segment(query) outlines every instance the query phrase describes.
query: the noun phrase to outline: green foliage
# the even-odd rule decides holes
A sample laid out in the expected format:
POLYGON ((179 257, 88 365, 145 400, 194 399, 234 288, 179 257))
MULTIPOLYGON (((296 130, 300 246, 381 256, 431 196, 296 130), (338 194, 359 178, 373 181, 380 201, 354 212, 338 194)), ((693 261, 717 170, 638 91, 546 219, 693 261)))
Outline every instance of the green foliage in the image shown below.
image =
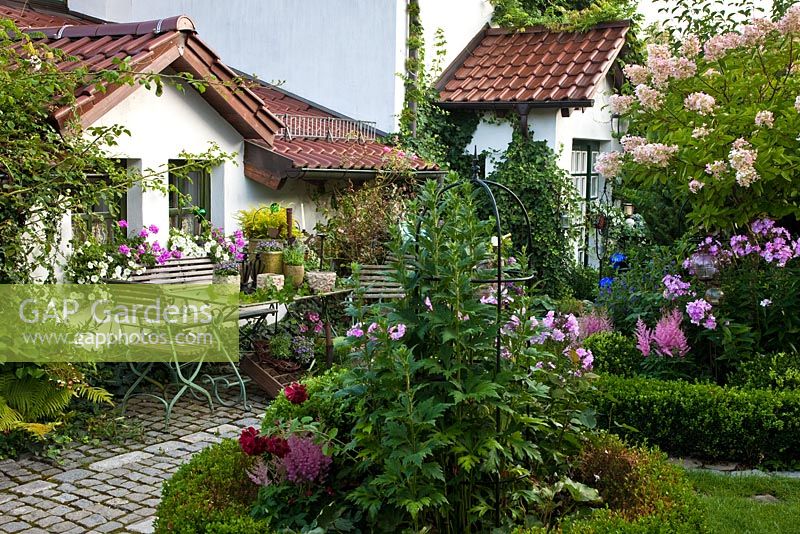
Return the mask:
POLYGON ((584 31, 596 25, 604 22, 624 20, 636 17, 636 3, 631 0, 558 0, 554 1, 542 0, 491 0, 494 10, 492 21, 502 27, 521 28, 542 25, 549 29, 560 31, 584 31))
MULTIPOLYGON (((509 477, 500 487, 504 523, 511 524, 541 518, 545 522, 596 495, 591 489, 562 477, 582 440, 583 431, 594 424, 592 411, 583 401, 593 375, 575 376, 571 359, 542 352, 527 343, 532 334, 530 322, 501 337, 511 358, 496 360, 496 328, 496 307, 479 302, 472 279, 487 276, 493 252, 490 238, 494 223, 476 217, 476 207, 482 193, 466 185, 439 197, 437 184, 429 181, 423 189, 413 210, 420 214, 400 230, 392 252, 399 258, 412 253, 416 259, 412 268, 398 261, 395 277, 405 288, 407 298, 366 310, 353 309, 359 323, 377 322, 374 342, 361 337, 353 339, 355 360, 364 363, 349 374, 349 391, 358 391, 352 449, 358 453, 360 471, 367 475, 348 497, 366 511, 371 522, 384 529, 419 529, 426 525, 442 532, 478 531, 489 527, 495 502, 494 483, 498 476, 509 477), (386 326, 402 324, 406 327, 402 340, 390 340, 386 326), (540 361, 552 361, 559 372, 535 368, 540 361)), ((523 307, 532 310, 533 302, 517 296, 499 319, 502 325, 523 307)))
MULTIPOLYGON (((566 518, 558 526, 558 532, 579 534, 622 533, 666 533, 705 532, 703 521, 703 510, 698 505, 699 501, 682 470, 670 464, 663 453, 641 447, 629 447, 615 436, 603 433, 599 435, 585 446, 576 465, 576 479, 596 486, 602 498, 603 508, 594 510, 588 517, 577 516, 566 518)), ((544 528, 524 531, 528 534, 545 532, 544 528)))
POLYGON ((741 361, 737 369, 727 377, 727 384, 749 389, 800 390, 800 353, 789 353, 783 352, 770 354, 755 354, 741 361))
MULTIPOLYGON (((573 217, 577 211, 577 194, 571 179, 557 164, 555 155, 545 142, 526 139, 516 132, 509 146, 489 178, 508 187, 516 193, 528 211, 530 219, 533 250, 525 251, 530 255, 532 268, 536 271, 540 289, 554 297, 560 297, 570 293, 570 275, 573 264, 570 232, 561 229, 561 216, 573 217)), ((500 194, 498 200, 498 208, 504 232, 509 231, 516 248, 527 247, 528 237, 523 214, 518 206, 507 196, 500 194)), ((490 217, 490 210, 484 202, 480 203, 482 216, 490 217)))
POLYGON ((643 357, 637 348, 634 340, 619 332, 599 332, 588 337, 584 342, 584 348, 591 350, 594 357, 594 369, 599 373, 607 373, 622 376, 634 376, 640 368, 643 357))
POLYGON ((598 289, 599 275, 598 270, 591 267, 576 266, 571 271, 570 287, 573 295, 576 299, 594 301, 598 293, 598 289))
POLYGON ((311 417, 327 428, 337 428, 343 434, 348 433, 353 424, 353 415, 351 411, 353 403, 352 397, 343 394, 346 372, 346 368, 335 368, 319 375, 306 377, 302 381, 306 388, 309 396, 308 400, 300 404, 293 404, 284 395, 280 395, 267 406, 263 420, 262 428, 266 430, 274 427, 276 421, 287 421, 311 417))
POLYGON ((289 359, 291 356, 291 349, 292 337, 287 333, 282 333, 271 336, 269 340, 270 353, 273 358, 282 359, 289 359))
POLYGON ((791 464, 797 462, 797 444, 800 437, 800 390, 779 391, 722 387, 710 384, 694 384, 681 381, 664 381, 652 379, 604 376, 599 381, 596 405, 604 426, 632 440, 654 443, 670 454, 759 464, 765 462, 783 462, 791 464))
POLYGON ((53 364, 46 366, 19 364, 2 364, 0 368, 0 432, 21 430, 41 438, 59 424, 58 418, 73 398, 82 397, 93 403, 111 402, 111 395, 103 389, 91 387, 84 382, 83 375, 71 364, 53 364))
POLYGON ((246 457, 235 440, 226 439, 220 443, 207 448, 195 455, 190 462, 181 466, 171 479, 164 483, 161 501, 156 512, 155 533, 167 533, 254 533, 269 532, 266 523, 249 518, 249 508, 256 498, 257 486, 247 478, 246 469, 250 467, 250 459, 246 457))
POLYGON ((386 243, 390 240, 389 227, 399 221, 404 211, 404 204, 411 193, 409 188, 405 183, 384 179, 377 179, 357 188, 350 184, 345 188, 333 192, 329 200, 329 205, 322 210, 327 223, 318 225, 317 229, 326 233, 326 257, 336 259, 341 265, 348 265, 352 262, 367 263, 380 263, 386 256, 386 243))
POLYGON ((306 247, 300 242, 295 242, 297 243, 288 246, 283 249, 283 260, 285 265, 296 266, 304 265, 306 251, 306 247))
POLYGON ((237 220, 245 236, 249 239, 266 239, 278 237, 286 238, 287 234, 287 212, 285 207, 275 204, 268 206, 258 206, 250 209, 242 210, 237 213, 237 220))
MULTIPOLYGON (((660 163, 642 155, 649 151, 631 149, 624 153, 621 175, 627 187, 651 190, 661 188, 668 192, 676 205, 687 204, 686 217, 695 228, 730 231, 764 215, 779 219, 785 216, 800 216, 797 199, 797 182, 795 170, 800 160, 797 149, 797 134, 800 129, 800 116, 794 106, 800 86, 797 76, 788 76, 795 64, 796 33, 770 28, 763 37, 752 37, 745 43, 712 55, 695 56, 696 51, 682 50, 673 57, 668 46, 652 48, 645 84, 639 86, 640 95, 623 115, 629 122, 629 133, 646 139, 647 143, 663 145, 674 153, 660 163), (693 107, 688 103, 700 92, 713 100, 713 106, 693 107), (664 81, 665 67, 671 61, 682 61, 681 76, 668 75, 664 81), (763 112, 771 113, 775 123, 756 124, 756 116, 763 112), (718 172, 714 177, 705 168, 716 162, 718 172)), ((709 29, 696 28, 699 33, 718 35, 725 29, 713 21, 709 29)), ((684 36, 674 47, 691 41, 684 36)), ((698 8, 706 11, 708 3, 700 3, 698 8)), ((719 49, 719 42, 715 41, 709 49, 719 49)))

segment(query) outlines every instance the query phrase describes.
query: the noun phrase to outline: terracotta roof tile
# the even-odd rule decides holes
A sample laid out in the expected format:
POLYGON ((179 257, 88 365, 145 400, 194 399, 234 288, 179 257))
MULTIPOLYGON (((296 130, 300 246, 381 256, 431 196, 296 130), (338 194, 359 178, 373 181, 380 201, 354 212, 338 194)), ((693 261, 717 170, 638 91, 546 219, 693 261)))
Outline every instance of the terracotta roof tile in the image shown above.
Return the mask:
POLYGON ((567 101, 587 105, 593 98, 598 83, 608 71, 625 43, 629 21, 600 24, 584 32, 555 32, 539 27, 520 32, 500 29, 484 29, 444 73, 437 84, 441 104, 473 104, 477 107, 487 103, 501 104, 522 103, 551 103, 556 106, 567 101))
MULTIPOLYGON (((274 139, 273 151, 291 159, 294 169, 333 170, 379 170, 385 163, 387 146, 379 141, 331 140, 316 138, 307 138, 295 136, 290 140, 279 134, 274 139)), ((272 112, 279 116, 284 114, 317 117, 339 118, 343 117, 314 104, 289 94, 277 88, 260 84, 250 88, 261 98, 272 112)), ((415 171, 436 171, 438 167, 421 159, 418 159, 411 164, 415 171)))

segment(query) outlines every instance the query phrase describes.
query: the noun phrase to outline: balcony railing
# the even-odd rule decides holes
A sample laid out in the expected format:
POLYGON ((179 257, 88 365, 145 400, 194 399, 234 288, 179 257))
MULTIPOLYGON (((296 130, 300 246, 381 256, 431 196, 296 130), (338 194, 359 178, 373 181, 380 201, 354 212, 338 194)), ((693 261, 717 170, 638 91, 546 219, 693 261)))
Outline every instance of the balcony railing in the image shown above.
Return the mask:
POLYGON ((372 141, 376 140, 376 123, 331 117, 325 117, 283 114, 278 116, 286 126, 278 133, 286 139, 299 138, 357 141, 361 142, 372 141))

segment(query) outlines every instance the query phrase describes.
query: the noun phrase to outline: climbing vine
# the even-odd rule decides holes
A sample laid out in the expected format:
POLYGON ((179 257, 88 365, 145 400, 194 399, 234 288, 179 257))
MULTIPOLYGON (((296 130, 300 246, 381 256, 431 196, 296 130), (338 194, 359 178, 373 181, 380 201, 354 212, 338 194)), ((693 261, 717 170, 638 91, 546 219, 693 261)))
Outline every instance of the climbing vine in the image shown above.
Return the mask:
MULTIPOLYGON (((520 198, 530 217, 533 248, 530 252, 531 265, 538 274, 539 289, 554 297, 560 297, 570 294, 570 278, 574 263, 574 254, 570 247, 575 237, 574 230, 562 228, 561 220, 574 220, 578 213, 578 197, 570 176, 558 166, 555 152, 543 141, 535 141, 516 133, 489 178, 511 188, 520 198)), ((498 207, 504 225, 503 230, 511 233, 512 242, 519 248, 527 243, 526 227, 523 215, 514 204, 501 198, 498 207)))

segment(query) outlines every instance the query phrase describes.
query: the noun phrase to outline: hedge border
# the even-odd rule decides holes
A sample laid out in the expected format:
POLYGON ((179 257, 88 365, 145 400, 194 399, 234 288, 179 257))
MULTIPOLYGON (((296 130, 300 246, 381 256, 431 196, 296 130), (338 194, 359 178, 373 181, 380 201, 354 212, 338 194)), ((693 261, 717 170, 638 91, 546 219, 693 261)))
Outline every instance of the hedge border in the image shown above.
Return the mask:
POLYGON ((797 464, 800 460, 800 390, 779 390, 745 389, 708 384, 658 380, 640 377, 628 378, 607 375, 598 380, 596 405, 601 425, 631 441, 655 444, 670 454, 710 460, 736 461, 755 465, 764 463, 797 464))

